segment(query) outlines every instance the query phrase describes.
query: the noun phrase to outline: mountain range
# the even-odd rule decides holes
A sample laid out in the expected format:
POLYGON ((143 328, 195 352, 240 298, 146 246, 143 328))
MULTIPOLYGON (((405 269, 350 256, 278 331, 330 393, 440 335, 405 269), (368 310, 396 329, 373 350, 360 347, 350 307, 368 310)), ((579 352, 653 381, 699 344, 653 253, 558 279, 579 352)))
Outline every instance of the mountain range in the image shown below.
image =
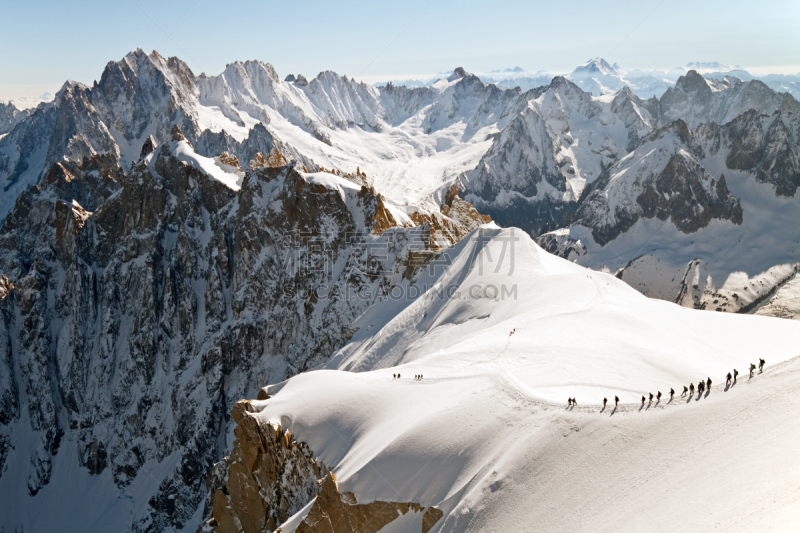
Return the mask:
MULTIPOLYGON (((648 70, 635 69, 626 71, 616 63, 612 65, 602 58, 593 58, 563 76, 594 96, 612 93, 627 87, 638 96, 643 98, 660 97, 668 88, 673 87, 679 78, 692 69, 708 79, 723 80, 727 76, 734 77, 743 81, 758 79, 777 92, 788 92, 796 98, 800 97, 800 73, 794 75, 778 74, 753 75, 741 67, 727 65, 717 62, 691 62, 683 66, 665 70, 652 69, 648 70)), ((512 89, 518 86, 524 91, 549 84, 558 74, 542 70, 531 72, 518 67, 479 73, 475 73, 486 83, 493 83, 503 88, 512 89)), ((392 84, 413 87, 431 86, 437 80, 446 78, 450 73, 442 73, 436 76, 423 80, 393 80, 392 84)))
MULTIPOLYGON (((459 359, 457 324, 483 325, 495 308, 433 301, 443 286, 484 286, 486 279, 467 284, 481 256, 517 273, 494 287, 522 287, 523 302, 533 302, 541 286, 584 287, 545 293, 540 314, 526 306, 531 332, 548 325, 546 317, 584 313, 583 308, 561 311, 559 298, 587 309, 621 306, 631 327, 620 329, 610 346, 631 338, 626 358, 648 348, 648 328, 636 333, 636 316, 676 331, 687 321, 699 324, 697 333, 680 350, 695 354, 706 342, 725 347, 730 357, 709 351, 697 365, 680 359, 679 379, 721 370, 746 356, 747 337, 780 339, 779 360, 789 359, 792 321, 692 312, 635 292, 698 309, 797 317, 800 255, 796 197, 800 179, 800 104, 788 92, 777 92, 761 81, 710 77, 690 68, 658 97, 641 98, 627 84, 608 94, 593 94, 591 83, 620 69, 595 60, 582 67, 583 81, 559 76, 528 90, 489 83, 461 68, 425 87, 371 86, 332 72, 282 76, 262 61, 233 62, 218 76, 195 75, 182 60, 136 50, 108 66, 92 86, 67 81, 52 101, 29 111, 0 107, 0 327, 0 493, 0 528, 49 529, 158 531, 241 523, 242 515, 213 509, 238 507, 231 494, 270 508, 260 527, 280 525, 306 507, 330 469, 348 472, 343 450, 314 444, 325 460, 310 461, 307 434, 299 441, 291 436, 311 427, 270 409, 255 423, 247 413, 264 410, 233 402, 262 395, 289 398, 285 379, 319 368, 365 372, 402 365, 445 349, 444 369, 459 359), (284 466, 243 471, 231 457, 265 457, 284 466), (270 492, 261 494, 257 471, 271 472, 270 492), (500 251, 503 242, 521 243, 514 259, 500 251)), ((419 520, 456 520, 471 500, 443 501, 420 493, 380 495, 401 506, 426 501, 419 520)), ((678 355, 665 352, 636 370, 649 387, 666 383, 666 376, 651 369, 678 355)), ((633 384, 601 375, 576 381, 631 391, 633 384)), ((514 303, 499 305, 498 331, 514 328, 514 303)), ((607 323, 588 312, 577 330, 607 323)), ((312 371, 306 386, 325 392, 312 371)), ((528 395, 553 400, 537 384, 528 395)))

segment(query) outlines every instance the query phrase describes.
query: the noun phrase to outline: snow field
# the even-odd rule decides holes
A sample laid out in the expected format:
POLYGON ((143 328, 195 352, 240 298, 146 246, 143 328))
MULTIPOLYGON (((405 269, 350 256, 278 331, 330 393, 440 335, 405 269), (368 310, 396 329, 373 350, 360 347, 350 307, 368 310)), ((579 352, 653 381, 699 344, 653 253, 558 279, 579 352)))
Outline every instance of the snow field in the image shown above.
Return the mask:
POLYGON ((800 359, 796 358, 800 331, 796 322, 764 317, 695 311, 648 299, 612 276, 596 273, 545 253, 524 235, 515 244, 512 272, 509 249, 502 260, 500 253, 512 231, 486 228, 481 240, 474 235, 456 246, 447 271, 427 279, 442 286, 453 282, 458 288, 517 283, 518 299, 464 298, 434 299, 429 292, 411 302, 389 301, 375 305, 356 322, 362 328, 333 359, 329 369, 305 373, 267 389, 275 397, 256 404, 260 420, 280 423, 336 473, 341 489, 353 491, 359 500, 412 501, 441 508, 446 515, 433 531, 642 531, 690 526, 702 531, 719 529, 792 531, 800 522, 800 468, 796 443, 800 430, 790 414, 800 407, 800 359), (716 383, 711 393, 681 399, 682 386, 709 377, 716 383), (748 380, 747 363, 767 359, 767 371, 748 380), (661 402, 640 407, 640 395, 661 390, 665 395, 661 402), (725 374, 736 366, 740 371, 738 383, 725 390, 725 374), (577 397, 578 408, 566 409, 566 397, 577 397), (613 407, 614 394, 623 400, 619 410, 613 407), (676 400, 669 402, 669 387, 676 388, 676 400), (602 397, 610 399, 609 407, 601 410, 602 397))

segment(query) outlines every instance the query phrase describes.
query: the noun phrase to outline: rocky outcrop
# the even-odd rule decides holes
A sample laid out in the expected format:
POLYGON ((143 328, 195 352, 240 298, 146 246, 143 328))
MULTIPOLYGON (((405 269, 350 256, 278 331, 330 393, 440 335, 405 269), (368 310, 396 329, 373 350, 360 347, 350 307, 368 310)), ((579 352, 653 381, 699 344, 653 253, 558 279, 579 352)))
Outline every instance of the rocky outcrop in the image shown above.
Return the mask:
POLYGON ((236 425, 235 432, 236 438, 231 455, 214 468, 209 479, 209 498, 205 514, 211 514, 202 529, 224 533, 241 533, 274 531, 320 492, 317 480, 327 475, 328 471, 325 465, 315 460, 313 453, 305 444, 296 442, 288 431, 284 432, 279 425, 262 424, 249 413, 254 410, 250 401, 239 401, 234 406, 232 417, 236 425))
POLYGON ((281 531, 281 525, 314 499, 313 505, 294 531, 309 533, 375 533, 401 516, 411 513, 420 514, 421 533, 426 533, 442 518, 443 513, 435 507, 423 508, 419 504, 375 501, 360 505, 352 492, 340 493, 335 476, 325 465, 314 459, 314 454, 305 443, 298 443, 290 433, 274 423, 264 423, 255 415, 263 405, 263 400, 241 400, 234 405, 232 416, 236 426, 233 453, 212 468, 207 482, 210 496, 206 504, 206 520, 199 531, 226 533, 253 533, 281 531))
POLYGON ((420 533, 428 533, 431 529, 443 516, 442 511, 434 507, 423 508, 419 504, 376 501, 366 504, 358 504, 352 492, 339 493, 334 473, 330 473, 319 481, 320 489, 316 500, 306 516, 296 529, 296 533, 376 533, 400 517, 410 513, 422 513, 420 533))

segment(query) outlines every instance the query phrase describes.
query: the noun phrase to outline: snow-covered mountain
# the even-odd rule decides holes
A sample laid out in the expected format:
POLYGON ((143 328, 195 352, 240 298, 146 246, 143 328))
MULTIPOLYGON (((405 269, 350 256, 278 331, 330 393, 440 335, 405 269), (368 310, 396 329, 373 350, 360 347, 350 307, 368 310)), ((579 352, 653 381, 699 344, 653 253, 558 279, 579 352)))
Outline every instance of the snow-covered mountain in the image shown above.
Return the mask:
MULTIPOLYGON (((685 65, 667 70, 652 69, 648 70, 635 69, 627 70, 616 64, 610 65, 604 58, 594 58, 562 75, 584 90, 598 96, 612 93, 627 87, 638 96, 642 98, 661 97, 669 88, 673 87, 679 78, 689 72, 694 71, 709 79, 722 80, 727 77, 747 81, 758 79, 776 92, 787 92, 800 99, 800 73, 794 75, 778 74, 753 75, 741 67, 722 64, 718 62, 691 62, 685 65)), ((543 70, 530 72, 518 67, 475 73, 483 82, 495 84, 502 88, 512 89, 518 86, 524 91, 548 85, 557 74, 543 70)), ((423 87, 433 85, 436 81, 447 77, 448 73, 442 73, 427 79, 392 80, 393 85, 404 85, 410 87, 423 87)))
POLYGON ((22 110, 18 109, 11 103, 7 104, 0 102, 0 136, 4 136, 13 129, 14 126, 29 116, 30 112, 27 110, 22 110))
MULTIPOLYGON (((271 65, 259 61, 231 62, 219 76, 196 76, 182 60, 137 51, 109 64, 92 87, 68 81, 51 103, 41 104, 0 138, 0 367, 0 492, 15 495, 0 502, 0 529, 60 529, 65 520, 79 529, 165 531, 197 526, 214 501, 205 484, 230 488, 221 463, 206 481, 209 468, 231 451, 234 425, 228 413, 236 399, 256 396, 258 389, 324 363, 351 339, 370 338, 375 347, 398 335, 413 335, 411 300, 426 292, 423 282, 438 283, 441 261, 466 253, 468 243, 451 248, 479 226, 490 223, 521 228, 525 251, 520 275, 558 286, 550 274, 563 269, 567 278, 601 275, 543 254, 531 237, 547 250, 582 265, 613 273, 645 294, 699 308, 797 317, 795 291, 800 253, 794 204, 800 182, 798 102, 758 81, 717 80, 689 71, 659 98, 642 99, 627 87, 598 97, 563 76, 528 91, 501 88, 459 68, 427 87, 370 86, 331 72, 281 78, 271 65), (363 321, 375 313, 399 325, 397 330, 363 321), (98 521, 90 527, 80 521, 87 515, 98 521), (61 510, 43 516, 41 507, 61 510)), ((318 493, 317 479, 340 464, 326 455, 321 467, 286 432, 281 462, 300 465, 272 496, 296 495, 272 519, 282 523, 305 495, 318 493)), ((640 298, 603 274, 632 314, 657 323, 664 308, 670 325, 676 316, 705 317, 715 343, 733 329, 701 314, 683 315, 672 306, 640 298)), ((351 358, 356 341, 333 359, 349 370, 375 368, 392 350, 351 358)), ((740 329, 762 339, 784 335, 783 322, 751 317, 740 329)), ((424 522, 454 508, 428 498, 415 516, 424 522)), ((585 81, 621 70, 607 64, 586 64, 585 81)), ((474 311, 465 303, 445 311, 459 324, 474 311)), ((388 500, 400 508, 421 502, 417 495, 397 494, 388 500)), ((500 241, 471 248, 473 255, 494 249, 506 234, 492 225, 500 241)), ((278 441, 276 430, 257 424, 250 433, 278 441)), ((693 354, 703 334, 685 346, 693 354)))
POLYGON ((273 448, 300 450, 326 480, 286 502, 292 509, 279 531, 329 532, 332 524, 364 524, 344 531, 626 531, 675 528, 790 531, 800 523, 795 486, 797 425, 792 423, 792 406, 797 406, 800 330, 791 322, 773 318, 701 312, 646 298, 613 276, 588 270, 547 254, 521 231, 485 228, 453 247, 433 276, 422 274, 407 284, 428 288, 412 301, 386 301, 373 306, 353 324, 359 331, 323 368, 265 388, 256 400, 237 403, 239 428, 226 482, 221 474, 206 523, 223 531, 236 518, 256 517, 280 480, 294 474, 292 464, 284 471, 273 448), (713 378, 713 389, 704 394, 681 395, 684 385, 713 378), (748 379, 747 365, 761 356, 768 358, 767 370, 748 379), (736 367, 740 372, 736 383, 725 385, 725 376, 736 367), (642 395, 665 394, 646 403, 642 395), (754 505, 753 494, 770 505, 754 505), (567 408, 567 398, 576 398, 577 406, 567 408), (277 473, 265 466, 278 463, 277 473))

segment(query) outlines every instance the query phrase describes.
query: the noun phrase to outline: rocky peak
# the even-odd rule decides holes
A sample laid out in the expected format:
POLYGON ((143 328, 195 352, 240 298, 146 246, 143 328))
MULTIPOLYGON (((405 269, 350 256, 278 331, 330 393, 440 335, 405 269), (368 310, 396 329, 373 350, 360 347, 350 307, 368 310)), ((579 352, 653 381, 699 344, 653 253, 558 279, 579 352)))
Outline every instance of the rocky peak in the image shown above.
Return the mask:
POLYGON ((675 89, 689 94, 702 93, 711 95, 712 90, 707 81, 695 70, 690 70, 683 76, 678 79, 675 85, 675 89))
POLYGON ((148 135, 147 139, 145 141, 142 146, 140 153, 140 158, 144 158, 155 150, 157 146, 156 142, 152 135, 148 135))
POLYGON ((173 124, 171 131, 170 130, 171 140, 174 142, 186 141, 188 142, 185 136, 177 124, 173 124))
POLYGON ((0 102, 0 135, 8 133, 20 122, 21 122, 31 114, 31 110, 20 110, 15 107, 12 102, 6 103, 0 102))
POLYGON ((468 74, 463 67, 457 67, 453 72, 447 79, 450 82, 466 77, 468 74))

